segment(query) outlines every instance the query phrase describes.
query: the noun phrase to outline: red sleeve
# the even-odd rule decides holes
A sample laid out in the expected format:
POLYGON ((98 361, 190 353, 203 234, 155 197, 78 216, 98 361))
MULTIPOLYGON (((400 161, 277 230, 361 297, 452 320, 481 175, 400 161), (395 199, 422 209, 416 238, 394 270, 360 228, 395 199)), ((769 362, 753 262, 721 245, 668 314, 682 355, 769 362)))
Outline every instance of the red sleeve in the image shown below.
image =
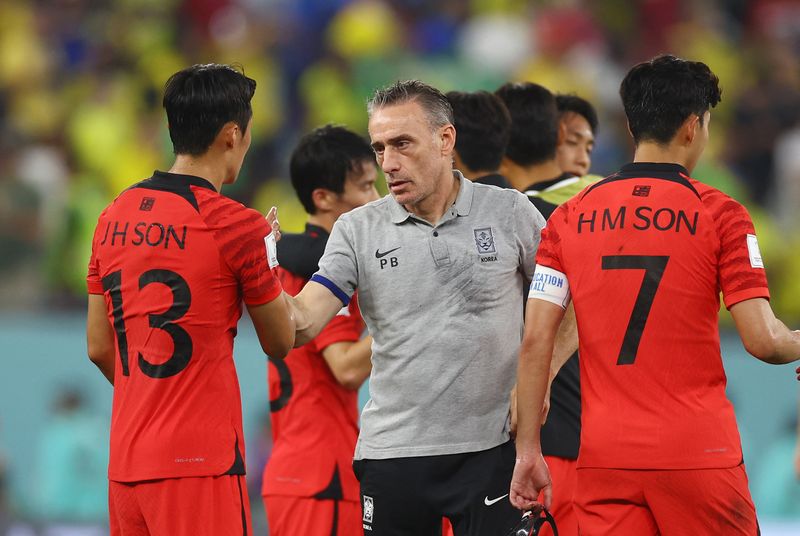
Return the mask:
POLYGON ((318 351, 321 352, 326 348, 332 344, 340 342, 355 342, 359 340, 364 329, 364 325, 354 293, 354 299, 351 300, 348 306, 344 307, 322 330, 313 341, 318 351))
POLYGON ((725 306, 729 308, 739 302, 754 298, 770 298, 766 275, 758 248, 754 226, 746 209, 740 203, 720 193, 709 197, 710 207, 714 221, 717 222, 717 231, 720 242, 720 248, 718 270, 718 282, 723 294, 725 306))
POLYGON ((249 306, 260 305, 270 302, 281 294, 282 288, 274 270, 270 268, 265 240, 271 231, 264 217, 256 211, 229 200, 230 209, 224 211, 216 234, 222 255, 239 282, 245 304, 249 306))
POLYGON ((101 229, 105 230, 106 224, 104 217, 107 211, 105 209, 98 218, 98 222, 93 235, 91 254, 88 267, 87 280, 87 290, 88 294, 102 294, 104 293, 97 254, 99 237, 101 229))
POLYGON ((551 268, 560 272, 565 273, 561 257, 561 240, 558 228, 564 223, 566 211, 566 207, 562 205, 555 210, 548 220, 541 233, 541 240, 537 251, 536 260, 537 265, 545 266, 551 268))

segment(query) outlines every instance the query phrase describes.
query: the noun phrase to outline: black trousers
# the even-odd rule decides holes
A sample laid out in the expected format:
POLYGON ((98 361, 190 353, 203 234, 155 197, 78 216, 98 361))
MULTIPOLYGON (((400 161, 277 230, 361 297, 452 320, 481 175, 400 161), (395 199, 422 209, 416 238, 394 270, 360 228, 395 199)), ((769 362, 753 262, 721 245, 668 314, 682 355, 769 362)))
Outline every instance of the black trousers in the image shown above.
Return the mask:
POLYGON ((509 503, 508 493, 515 460, 514 442, 510 441, 489 450, 459 454, 387 459, 383 460, 367 459, 355 461, 353 465, 355 473, 360 482, 364 536, 441 536, 442 517, 449 518, 456 536, 482 536, 503 535, 519 522, 522 514, 509 503))

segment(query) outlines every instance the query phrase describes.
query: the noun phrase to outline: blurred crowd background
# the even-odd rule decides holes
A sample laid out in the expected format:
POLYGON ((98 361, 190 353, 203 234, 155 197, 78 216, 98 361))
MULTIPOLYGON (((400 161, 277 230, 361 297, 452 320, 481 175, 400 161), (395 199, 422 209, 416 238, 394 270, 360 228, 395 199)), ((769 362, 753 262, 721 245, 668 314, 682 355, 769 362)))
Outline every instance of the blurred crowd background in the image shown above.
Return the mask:
MULTIPOLYGON (((443 90, 493 90, 508 80, 531 80, 558 92, 574 92, 595 104, 601 118, 591 173, 607 175, 632 158, 632 149, 616 91, 629 66, 663 52, 706 62, 721 79, 724 100, 712 113, 711 144, 693 176, 719 188, 746 204, 755 220, 777 313, 793 327, 800 325, 800 4, 797 0, 553 0, 1 0, 0 5, 0 311, 30 314, 31 323, 41 315, 82 315, 85 304, 85 276, 92 232, 101 209, 124 188, 173 162, 160 96, 167 76, 192 63, 237 63, 259 83, 254 100, 253 142, 239 181, 224 193, 263 211, 277 204, 284 230, 300 230, 305 216, 288 183, 288 156, 299 136, 315 127, 332 121, 366 134, 365 101, 375 88, 399 79, 419 78, 443 90)), ((0 508, 20 517, 40 515, 63 518, 76 513, 76 507, 62 511, 12 506, 31 504, 30 498, 4 497, 0 478, 0 508)), ((56 418, 84 409, 80 390, 45 394, 56 418)), ((800 516, 800 491, 795 498, 781 515, 800 516)), ((91 368, 81 348, 67 358, 91 368)), ((11 434, 0 420, 0 450, 11 434)), ((57 424, 46 429, 59 442, 57 424)), ((105 500, 95 515, 103 516, 105 500)), ((790 461, 783 471, 793 473, 790 461)))

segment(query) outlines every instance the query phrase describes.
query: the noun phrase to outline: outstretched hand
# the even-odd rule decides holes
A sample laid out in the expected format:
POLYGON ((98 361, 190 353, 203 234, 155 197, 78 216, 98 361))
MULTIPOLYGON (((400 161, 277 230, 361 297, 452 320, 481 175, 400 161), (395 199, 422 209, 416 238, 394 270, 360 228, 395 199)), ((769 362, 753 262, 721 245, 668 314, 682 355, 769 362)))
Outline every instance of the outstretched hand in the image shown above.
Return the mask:
POLYGON ((544 507, 549 509, 552 499, 552 487, 549 470, 541 454, 533 456, 524 456, 517 458, 512 478, 509 497, 513 506, 521 510, 531 510, 537 513, 544 507), (542 501, 538 500, 541 493, 542 501))
POLYGON ((273 234, 277 243, 281 238, 280 224, 277 215, 277 209, 274 205, 269 211, 266 216, 267 223, 270 225, 273 234))

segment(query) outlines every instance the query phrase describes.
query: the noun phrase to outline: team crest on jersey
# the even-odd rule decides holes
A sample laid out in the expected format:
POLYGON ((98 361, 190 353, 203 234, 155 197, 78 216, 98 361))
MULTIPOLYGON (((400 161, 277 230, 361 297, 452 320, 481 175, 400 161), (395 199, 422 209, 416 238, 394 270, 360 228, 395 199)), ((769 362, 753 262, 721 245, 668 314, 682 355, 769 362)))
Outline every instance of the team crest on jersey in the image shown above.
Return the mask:
POLYGON ((363 521, 366 523, 372 523, 373 519, 374 506, 374 502, 372 497, 364 495, 363 498, 363 521))
POLYGON ((496 253, 495 245, 491 227, 482 228, 474 229, 474 235, 478 253, 482 255, 496 253))
POLYGON ((492 262, 497 261, 496 249, 493 235, 491 227, 482 228, 474 229, 474 236, 477 249, 480 256, 481 263, 492 262))

